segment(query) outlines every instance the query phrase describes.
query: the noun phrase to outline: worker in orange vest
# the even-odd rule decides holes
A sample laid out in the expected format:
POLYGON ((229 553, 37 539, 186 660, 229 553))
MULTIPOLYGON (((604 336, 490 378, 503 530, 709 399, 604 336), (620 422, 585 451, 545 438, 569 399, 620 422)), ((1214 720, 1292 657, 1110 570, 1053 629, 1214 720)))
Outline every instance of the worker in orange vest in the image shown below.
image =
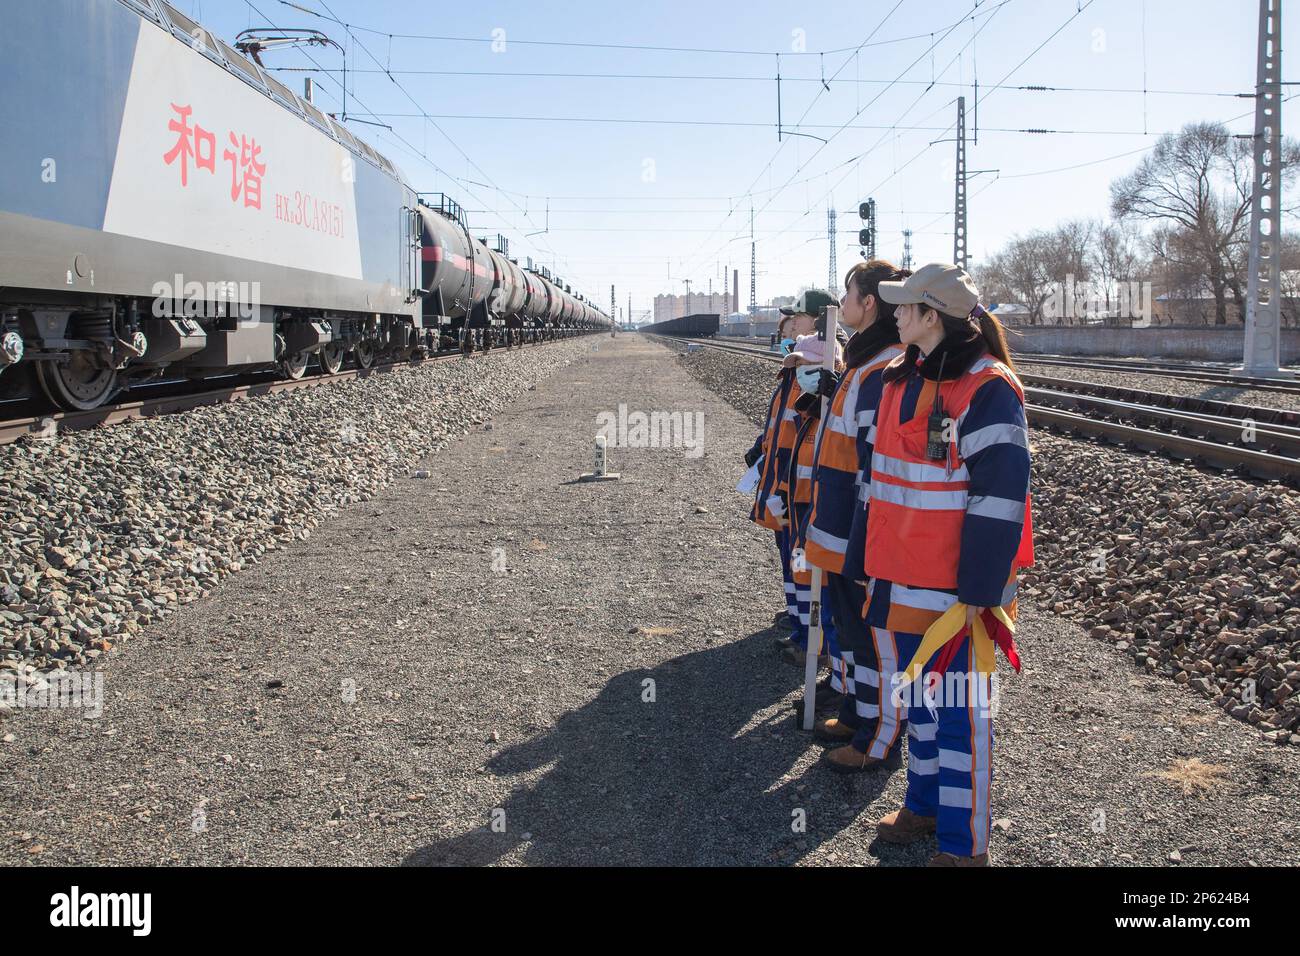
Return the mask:
MULTIPOLYGON (((782 367, 771 395, 764 428, 747 454, 746 464, 759 466, 759 481, 750 515, 752 521, 773 531, 781 562, 786 608, 776 619, 788 624, 794 636, 778 641, 785 655, 797 654, 800 646, 806 645, 806 630, 800 639, 800 620, 796 600, 796 588, 791 569, 788 476, 791 450, 797 436, 798 415, 793 406, 799 394, 793 370, 782 367)), ((797 336, 811 333, 814 329, 815 317, 806 311, 784 310, 777 334, 787 353, 797 336)))
POLYGON ((862 564, 866 527, 865 499, 870 466, 870 442, 885 366, 902 355, 893 306, 878 298, 879 282, 901 280, 912 274, 878 258, 856 264, 846 277, 846 287, 839 314, 842 325, 853 333, 846 349, 847 370, 831 395, 830 412, 817 437, 816 461, 813 468, 814 500, 809 521, 803 527, 801 541, 808 562, 825 570, 827 601, 835 623, 840 653, 824 689, 828 700, 837 692, 844 695, 837 710, 818 722, 814 731, 819 740, 839 745, 823 753, 823 762, 838 772, 859 772, 883 766, 897 767, 901 744, 888 733, 880 734, 880 676, 882 653, 887 672, 896 671, 891 645, 877 647, 875 634, 862 620, 865 597, 862 564))
POLYGON ((1030 456, 1023 388, 1012 367, 1001 324, 980 306, 972 277, 956 265, 932 262, 902 282, 881 282, 880 298, 897 306, 898 329, 907 353, 885 369, 871 452, 864 568, 868 577, 866 623, 893 647, 899 670, 882 685, 881 727, 896 734, 906 721, 909 755, 905 806, 879 820, 878 836, 886 842, 909 843, 936 832, 939 851, 932 865, 987 865, 992 775, 992 712, 996 705, 996 645, 1018 670, 1020 660, 1011 636, 1016 608, 1016 571, 1033 561, 1029 495, 1030 456))
MULTIPOLYGON (((812 607, 818 606, 824 638, 821 655, 834 674, 843 668, 839 663, 839 644, 824 582, 817 602, 812 599, 812 566, 805 558, 805 535, 813 500, 813 473, 822 407, 823 379, 834 380, 834 373, 827 373, 824 367, 827 350, 833 347, 833 364, 838 373, 843 370, 843 350, 838 340, 824 341, 824 317, 818 321, 818 333, 800 337, 783 363, 788 368, 794 368, 800 394, 793 404, 799 416, 795 442, 792 449, 788 485, 791 489, 791 566, 800 621, 800 637, 805 636, 811 624, 812 607)), ((841 691, 824 684, 819 688, 823 705, 838 708, 841 691)), ((786 659, 796 665, 804 665, 804 655, 792 648, 786 659)), ((802 698, 794 708, 802 719, 802 698)))

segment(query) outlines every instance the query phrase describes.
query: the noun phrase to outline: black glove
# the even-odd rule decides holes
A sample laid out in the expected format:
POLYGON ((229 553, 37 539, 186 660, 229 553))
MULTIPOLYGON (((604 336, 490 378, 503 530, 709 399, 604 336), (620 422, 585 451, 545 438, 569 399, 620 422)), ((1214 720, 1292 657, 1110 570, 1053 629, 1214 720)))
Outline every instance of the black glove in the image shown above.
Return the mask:
POLYGON ((745 453, 744 460, 747 467, 753 467, 758 460, 762 457, 762 447, 757 445, 752 447, 745 453))
POLYGON ((817 395, 829 398, 833 397, 840 380, 833 372, 823 368, 820 373, 819 384, 817 395))

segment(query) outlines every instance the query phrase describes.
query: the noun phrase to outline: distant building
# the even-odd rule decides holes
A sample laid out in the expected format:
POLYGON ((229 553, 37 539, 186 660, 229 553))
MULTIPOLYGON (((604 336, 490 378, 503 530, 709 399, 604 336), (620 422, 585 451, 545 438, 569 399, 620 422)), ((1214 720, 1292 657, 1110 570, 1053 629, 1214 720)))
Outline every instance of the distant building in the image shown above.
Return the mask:
POLYGON ((681 295, 659 294, 654 298, 654 322, 660 322, 695 314, 714 314, 721 315, 730 312, 732 304, 728 293, 690 293, 681 295))
POLYGON ((1014 325, 1029 324, 1031 312, 1027 306, 1019 303, 995 303, 989 306, 989 311, 994 313, 1003 324, 1014 325))

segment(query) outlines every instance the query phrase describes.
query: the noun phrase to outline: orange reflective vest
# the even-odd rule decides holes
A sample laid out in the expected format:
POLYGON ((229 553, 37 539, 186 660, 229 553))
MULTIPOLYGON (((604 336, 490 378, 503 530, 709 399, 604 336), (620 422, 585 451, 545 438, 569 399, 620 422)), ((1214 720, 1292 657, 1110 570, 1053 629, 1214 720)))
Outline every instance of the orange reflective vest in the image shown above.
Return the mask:
POLYGON ((811 568, 803 552, 802 530, 806 527, 813 498, 813 484, 812 480, 816 433, 819 420, 806 413, 798 413, 796 441, 792 454, 789 477, 792 494, 792 577, 797 584, 807 585, 811 583, 811 568))
POLYGON ((781 502, 780 493, 787 491, 787 473, 791 452, 796 440, 799 417, 793 406, 799 390, 792 371, 783 371, 771 397, 762 446, 763 453, 758 487, 750 515, 751 520, 766 528, 776 531, 788 525, 788 517, 781 502))
POLYGON ((792 502, 800 506, 810 505, 813 499, 813 489, 812 480, 818 419, 807 413, 797 412, 795 442, 792 454, 788 485, 793 488, 792 502))
MULTIPOLYGON (((913 416, 908 422, 899 423, 906 378, 885 384, 876 420, 876 432, 872 455, 865 569, 869 577, 917 588, 955 590, 958 586, 958 568, 968 501, 969 474, 957 442, 958 425, 979 387, 996 377, 1009 382, 1023 404, 1023 387, 1012 370, 987 355, 958 378, 940 383, 925 381, 913 416), (940 388, 942 406, 947 420, 947 458, 940 462, 926 456, 928 424, 936 386, 940 388)), ((1032 535, 1029 517, 1030 505, 1026 497, 1021 542, 1010 572, 1032 563, 1032 535)))

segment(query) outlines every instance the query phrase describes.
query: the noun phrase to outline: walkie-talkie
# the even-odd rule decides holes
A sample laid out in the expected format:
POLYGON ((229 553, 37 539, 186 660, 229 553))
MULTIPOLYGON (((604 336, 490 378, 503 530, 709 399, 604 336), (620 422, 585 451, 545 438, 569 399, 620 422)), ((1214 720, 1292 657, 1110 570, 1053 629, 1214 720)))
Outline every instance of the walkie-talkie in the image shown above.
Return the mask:
POLYGON ((944 423, 946 417, 941 407, 938 407, 938 399, 936 395, 936 407, 928 417, 926 454, 929 459, 937 461, 945 460, 948 452, 948 445, 944 435, 944 423))
POLYGON ((946 351, 941 357, 941 362, 936 385, 936 389, 931 413, 928 417, 926 455, 930 460, 939 461, 946 461, 948 457, 948 442, 945 435, 945 423, 947 416, 942 406, 941 397, 942 374, 946 356, 946 351))

